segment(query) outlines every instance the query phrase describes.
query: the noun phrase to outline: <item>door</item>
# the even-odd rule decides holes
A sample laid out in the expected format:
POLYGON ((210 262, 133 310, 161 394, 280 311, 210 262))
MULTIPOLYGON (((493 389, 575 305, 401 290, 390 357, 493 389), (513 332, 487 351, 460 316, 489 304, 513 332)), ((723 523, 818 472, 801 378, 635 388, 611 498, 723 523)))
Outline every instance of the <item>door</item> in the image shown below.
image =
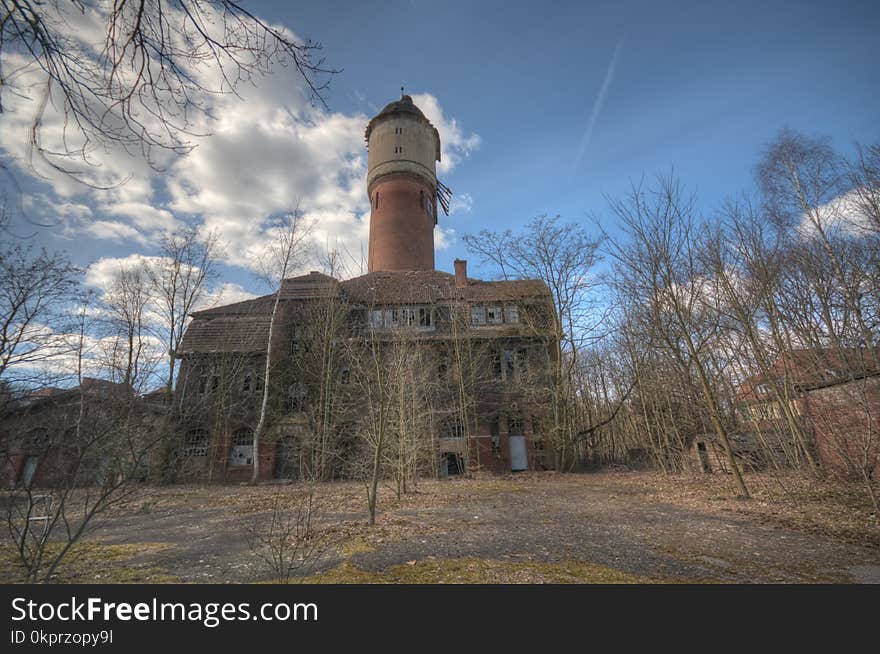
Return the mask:
POLYGON ((20 478, 22 483, 25 488, 29 488, 33 480, 37 468, 39 457, 32 455, 25 458, 25 459, 20 478))
POLYGON ((517 435, 510 435, 509 440, 510 459, 511 465, 511 471, 523 471, 528 470, 528 462, 525 436, 517 435))

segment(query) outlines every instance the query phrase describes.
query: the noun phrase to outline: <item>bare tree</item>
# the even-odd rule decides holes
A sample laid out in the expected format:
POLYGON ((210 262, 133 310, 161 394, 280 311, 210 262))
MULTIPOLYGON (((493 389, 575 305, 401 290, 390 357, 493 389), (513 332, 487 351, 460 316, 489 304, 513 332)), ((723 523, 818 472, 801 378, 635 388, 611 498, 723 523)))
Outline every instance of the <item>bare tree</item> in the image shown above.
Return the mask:
POLYGON ((59 332, 64 315, 60 308, 67 305, 77 288, 79 272, 64 255, 35 250, 19 245, 0 249, 0 380, 9 381, 10 374, 19 382, 36 381, 33 366, 69 349, 59 332))
POLYGON ((258 422, 253 434, 253 470, 251 482, 256 483, 259 477, 259 454, 260 442, 267 420, 267 409, 271 386, 271 373, 273 365, 273 346, 283 288, 283 281, 287 276, 302 260, 310 244, 310 232, 309 227, 299 210, 295 210, 281 217, 277 226, 270 231, 271 237, 268 246, 260 263, 263 280, 276 288, 274 300, 269 322, 263 382, 263 391, 258 422))
POLYGON ((137 492, 136 482, 143 477, 147 460, 157 437, 151 436, 149 413, 142 410, 130 386, 85 379, 82 369, 88 353, 89 312, 84 304, 78 314, 77 330, 70 336, 75 340, 78 386, 45 399, 41 412, 26 406, 6 417, 17 425, 17 437, 5 436, 2 449, 8 460, 27 451, 41 458, 42 480, 23 479, 19 488, 9 492, 6 498, 6 524, 23 572, 24 582, 51 582, 59 567, 82 538, 100 525, 100 517, 117 504, 137 492))
POLYGON ((574 396, 573 372, 578 368, 579 350, 592 338, 603 321, 602 311, 597 308, 593 292, 599 284, 592 270, 598 261, 600 240, 593 237, 577 224, 561 222, 559 217, 540 216, 529 223, 523 233, 516 235, 510 230, 500 233, 485 230, 476 235, 465 235, 464 240, 469 249, 482 257, 484 262, 495 263, 505 278, 538 279, 544 282, 550 290, 555 307, 548 326, 541 320, 534 325, 542 333, 551 332, 555 350, 549 363, 553 372, 550 387, 552 425, 551 436, 557 456, 556 466, 560 469, 575 464, 574 457, 568 457, 577 441, 577 402, 574 396))
POLYGON ((695 376, 712 429, 724 449, 728 463, 741 496, 748 499, 749 493, 734 455, 720 397, 711 372, 711 353, 719 327, 718 298, 699 261, 700 250, 693 199, 684 195, 681 185, 674 179, 660 177, 658 189, 646 191, 636 186, 625 200, 612 201, 612 211, 621 224, 629 240, 625 243, 609 236, 609 252, 617 264, 615 278, 622 291, 647 308, 655 344, 666 349, 684 377, 695 376))
POLYGON ((150 377, 156 362, 150 356, 148 313, 151 299, 149 282, 146 271, 141 265, 130 267, 123 267, 117 272, 103 298, 103 305, 108 313, 108 320, 112 341, 109 366, 114 376, 123 384, 133 389, 140 389, 150 377))
POLYGON ((188 138, 194 134, 194 115, 209 115, 211 94, 234 92, 238 84, 268 73, 275 64, 294 67, 314 100, 324 103, 322 94, 335 70, 324 66, 319 44, 299 39, 286 29, 271 25, 232 0, 139 0, 135 2, 102 2, 1 0, 0 5, 0 53, 10 68, 0 71, 0 112, 11 94, 26 93, 19 86, 20 78, 36 67, 44 80, 30 135, 33 151, 61 172, 77 175, 77 171, 64 161, 73 157, 87 161, 92 149, 118 143, 130 151, 140 151, 150 162, 153 149, 185 152, 193 147, 188 138), (48 107, 56 107, 63 116, 65 149, 56 152, 43 145, 41 128, 48 107), (88 37, 103 30, 103 44, 91 42, 88 37))
POLYGON ((274 496, 268 527, 261 519, 255 519, 248 529, 248 544, 251 551, 276 583, 288 583, 313 571, 326 553, 338 544, 339 539, 331 530, 318 526, 321 519, 320 500, 313 485, 287 496, 274 496))
POLYGON ((216 233, 203 236, 194 228, 187 227, 164 236, 161 240, 158 257, 146 267, 152 289, 153 303, 161 321, 160 336, 167 345, 168 369, 166 380, 166 392, 170 398, 173 393, 175 381, 176 357, 192 312, 206 297, 211 283, 217 276, 217 263, 221 253, 216 233))

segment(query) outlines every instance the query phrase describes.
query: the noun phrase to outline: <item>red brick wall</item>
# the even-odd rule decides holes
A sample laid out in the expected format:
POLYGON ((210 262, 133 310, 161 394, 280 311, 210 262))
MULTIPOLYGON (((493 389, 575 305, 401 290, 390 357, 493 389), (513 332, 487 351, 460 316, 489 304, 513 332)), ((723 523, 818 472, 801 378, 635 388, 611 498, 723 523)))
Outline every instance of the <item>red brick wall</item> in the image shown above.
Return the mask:
POLYGON ((861 478, 863 468, 876 479, 880 476, 880 377, 874 377, 809 391, 799 401, 799 409, 812 429, 818 455, 822 465, 829 473, 850 478, 861 478))
POLYGON ((434 270, 434 246, 433 239, 434 221, 420 205, 420 192, 426 201, 433 201, 430 186, 407 175, 389 175, 381 178, 372 188, 370 198, 372 208, 370 223, 368 271, 434 270), (376 193, 380 195, 376 208, 376 193))

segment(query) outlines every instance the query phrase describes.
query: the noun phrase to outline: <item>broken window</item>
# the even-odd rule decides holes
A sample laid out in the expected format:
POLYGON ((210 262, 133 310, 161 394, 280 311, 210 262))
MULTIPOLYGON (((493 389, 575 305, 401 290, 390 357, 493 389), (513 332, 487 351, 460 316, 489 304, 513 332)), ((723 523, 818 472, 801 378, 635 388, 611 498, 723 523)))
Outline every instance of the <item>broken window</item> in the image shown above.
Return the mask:
POLYGON ((459 417, 447 418, 443 423, 442 423, 439 436, 442 439, 463 439, 465 436, 465 431, 463 423, 459 417))
POLYGON ((513 350, 503 350, 504 372, 505 378, 508 382, 514 380, 515 368, 515 355, 513 350))
POLYGON ((490 419, 490 440, 493 455, 500 455, 501 450, 500 447, 500 421, 498 416, 495 416, 490 419))
POLYGON ((519 315, 518 306, 514 304, 507 304, 504 309, 504 318, 505 322, 509 323, 514 324, 519 322, 519 315))
POLYGON ((445 350, 440 350, 438 357, 438 377, 440 380, 444 380, 448 377, 449 357, 449 353, 445 350))
POLYGON ((229 454, 229 466, 252 465, 253 461, 253 432, 248 428, 236 430, 232 436, 229 454))
POLYGON ((471 324, 476 326, 477 325, 484 325, 486 322, 485 312, 485 308, 481 306, 473 306, 471 309, 471 324))
POLYGON ((292 325, 291 348, 291 352, 295 353, 299 351, 301 347, 302 335, 302 326, 297 324, 292 325))
POLYGON ((493 325, 502 324, 503 319, 501 307, 497 306, 490 306, 486 308, 487 322, 488 324, 493 325))
POLYGON ((307 390, 304 384, 300 383, 296 383, 289 387, 285 402, 285 407, 288 413, 296 413, 304 411, 307 394, 307 390))
POLYGON ((519 348, 516 353, 516 361, 517 373, 521 379, 524 379, 528 371, 528 351, 524 348, 519 348))
POLYGON ((519 414, 512 414, 508 416, 508 433, 512 435, 523 435, 523 425, 521 417, 519 414))
POLYGON ((416 323, 416 313, 415 309, 405 307, 400 309, 400 313, 401 323, 404 326, 414 326, 416 323))
POLYGON ((184 442, 183 455, 190 457, 198 457, 207 456, 207 447, 208 437, 207 432, 203 429, 198 428, 190 430, 186 435, 184 442))

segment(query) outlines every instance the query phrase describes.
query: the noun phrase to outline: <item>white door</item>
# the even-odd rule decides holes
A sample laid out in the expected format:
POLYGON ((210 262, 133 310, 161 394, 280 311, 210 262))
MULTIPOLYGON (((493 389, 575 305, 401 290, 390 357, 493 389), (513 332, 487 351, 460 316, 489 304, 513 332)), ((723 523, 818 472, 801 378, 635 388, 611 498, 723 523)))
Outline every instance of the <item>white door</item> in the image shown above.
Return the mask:
POLYGON ((528 470, 528 463, 525 437, 520 435, 510 435, 509 440, 510 459, 511 465, 511 471, 521 471, 528 470))
POLYGON ((26 489, 30 487, 37 468, 39 457, 31 455, 26 457, 21 475, 21 482, 26 489))

